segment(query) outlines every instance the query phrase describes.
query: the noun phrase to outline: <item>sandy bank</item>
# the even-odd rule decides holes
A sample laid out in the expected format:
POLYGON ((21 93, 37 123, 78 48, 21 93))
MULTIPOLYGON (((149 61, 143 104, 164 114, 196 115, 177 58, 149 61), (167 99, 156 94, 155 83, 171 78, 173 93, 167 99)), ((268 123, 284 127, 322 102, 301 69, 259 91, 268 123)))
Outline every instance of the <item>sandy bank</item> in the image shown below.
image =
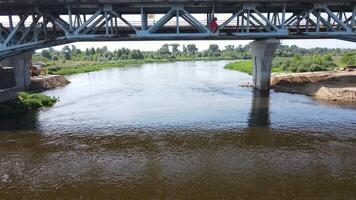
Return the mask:
POLYGON ((343 71, 339 71, 337 72, 317 72, 299 73, 277 74, 273 74, 271 80, 271 87, 277 92, 284 92, 296 94, 303 94, 314 97, 318 99, 327 100, 347 102, 356 102, 356 71, 349 72, 343 71))
POLYGON ((41 77, 31 77, 31 81, 30 90, 33 91, 42 91, 52 89, 59 87, 62 87, 70 83, 71 82, 64 77, 65 76, 57 75, 47 75, 49 76, 41 77))

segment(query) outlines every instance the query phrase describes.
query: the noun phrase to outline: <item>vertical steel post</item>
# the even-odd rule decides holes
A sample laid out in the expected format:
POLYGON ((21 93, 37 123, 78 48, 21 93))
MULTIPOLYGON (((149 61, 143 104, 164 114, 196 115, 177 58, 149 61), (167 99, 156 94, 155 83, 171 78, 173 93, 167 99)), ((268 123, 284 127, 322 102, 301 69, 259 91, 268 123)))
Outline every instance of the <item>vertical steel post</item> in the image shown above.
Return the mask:
POLYGON ((209 26, 209 21, 210 23, 211 19, 210 13, 207 13, 207 18, 206 19, 207 21, 206 26, 209 26))
POLYGON ((285 29, 285 25, 286 13, 286 5, 283 6, 282 17, 282 23, 281 28, 284 29, 285 29))
POLYGON ((47 39, 47 22, 48 24, 47 19, 45 16, 41 16, 43 17, 43 24, 44 38, 47 39))
POLYGON ((321 12, 320 7, 317 12, 317 19, 316 28, 316 32, 320 32, 320 22, 321 12))
POLYGON ((112 35, 114 35, 114 31, 113 22, 114 21, 113 17, 111 17, 110 22, 110 30, 112 35))
POLYGON ((240 28, 240 17, 238 14, 237 19, 236 33, 237 32, 241 31, 239 30, 240 28))
POLYGON ((105 17, 105 27, 106 35, 109 35, 109 29, 108 18, 108 14, 106 10, 105 11, 104 13, 105 17))
POLYGON ((244 20, 244 13, 243 11, 241 18, 241 31, 243 34, 244 30, 244 23, 245 25, 244 20))
POLYGON ((115 34, 118 34, 118 30, 119 32, 118 28, 117 17, 115 15, 115 34))
POLYGON ((10 13, 8 17, 9 17, 9 20, 10 32, 14 29, 13 23, 12 16, 10 13))
POLYGON ((66 8, 68 9, 69 23, 70 32, 72 32, 73 28, 72 17, 71 7, 69 6, 66 8))
POLYGON ((34 37, 35 41, 38 41, 37 26, 37 22, 34 14, 32 14, 32 23, 34 23, 33 29, 34 35, 34 37))
POLYGON ((176 33, 179 34, 179 10, 176 10, 176 33))
POLYGON ((355 27, 356 23, 356 4, 353 9, 351 23, 351 29, 352 31, 355 27))
POLYGON ((148 26, 147 18, 147 14, 144 9, 144 8, 141 7, 141 30, 147 30, 148 26))
POLYGON ((250 17, 251 11, 252 10, 248 9, 247 14, 247 28, 246 32, 249 33, 250 31, 250 17))

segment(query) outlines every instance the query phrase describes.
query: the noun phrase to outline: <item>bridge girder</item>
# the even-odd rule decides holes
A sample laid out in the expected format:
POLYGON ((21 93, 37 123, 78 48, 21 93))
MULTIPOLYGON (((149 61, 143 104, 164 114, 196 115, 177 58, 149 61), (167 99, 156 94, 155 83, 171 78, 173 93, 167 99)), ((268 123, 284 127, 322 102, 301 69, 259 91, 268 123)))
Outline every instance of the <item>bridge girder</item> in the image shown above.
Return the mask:
MULTIPOLYGON (((355 42, 356 34, 356 3, 352 1, 344 1, 336 3, 331 2, 325 3, 310 3, 303 2, 304 7, 300 6, 293 7, 297 1, 275 1, 264 7, 265 3, 257 1, 253 3, 246 3, 242 1, 233 7, 227 8, 224 12, 230 13, 230 17, 223 21, 216 32, 210 31, 207 24, 214 14, 218 14, 217 10, 224 4, 229 5, 230 0, 222 1, 216 5, 211 5, 211 1, 200 1, 206 4, 195 4, 199 0, 189 1, 192 5, 184 3, 176 3, 172 1, 168 4, 158 4, 153 1, 147 1, 143 4, 138 0, 126 10, 136 10, 133 14, 140 15, 140 23, 135 23, 129 18, 133 15, 128 15, 115 3, 89 4, 75 4, 81 1, 72 1, 68 4, 58 4, 55 9, 49 9, 44 5, 45 1, 41 1, 37 4, 29 4, 26 10, 16 9, 4 14, 4 10, 0 7, 0 47, 0 60, 9 56, 23 52, 56 45, 81 41, 97 41, 160 40, 213 40, 258 39, 274 38, 281 39, 336 38, 355 42), (148 22, 147 14, 156 14, 155 10, 164 15, 156 22, 148 22), (200 20, 195 14, 203 14, 207 16, 207 22, 200 20), (89 9, 78 9, 78 6, 86 7, 89 9), (19 18, 14 24, 14 17, 19 18)), ((14 4, 8 4, 10 8, 14 4)), ((123 3, 124 1, 117 1, 123 3)))

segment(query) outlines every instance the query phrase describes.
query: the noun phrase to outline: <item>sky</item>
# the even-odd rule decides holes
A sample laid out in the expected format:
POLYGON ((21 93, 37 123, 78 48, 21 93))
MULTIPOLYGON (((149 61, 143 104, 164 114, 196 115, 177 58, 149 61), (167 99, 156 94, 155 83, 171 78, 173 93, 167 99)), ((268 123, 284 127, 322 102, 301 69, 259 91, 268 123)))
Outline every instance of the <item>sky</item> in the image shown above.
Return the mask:
MULTIPOLYGON (((82 50, 93 47, 95 48, 105 46, 107 46, 110 51, 123 47, 131 49, 139 49, 143 51, 154 51, 160 48, 163 44, 168 43, 177 43, 181 45, 185 45, 195 43, 199 50, 204 50, 209 48, 209 44, 219 44, 220 49, 224 49, 224 46, 229 45, 233 45, 237 46, 241 44, 241 45, 245 45, 253 41, 245 40, 236 40, 212 41, 214 40, 206 41, 200 41, 146 41, 114 42, 82 42, 72 43, 82 50)), ((356 43, 339 40, 333 39, 315 39, 303 40, 283 40, 280 42, 284 45, 297 45, 298 47, 307 48, 323 47, 330 48, 349 48, 356 49, 356 43)), ((60 50, 63 46, 62 45, 53 48, 60 50)))

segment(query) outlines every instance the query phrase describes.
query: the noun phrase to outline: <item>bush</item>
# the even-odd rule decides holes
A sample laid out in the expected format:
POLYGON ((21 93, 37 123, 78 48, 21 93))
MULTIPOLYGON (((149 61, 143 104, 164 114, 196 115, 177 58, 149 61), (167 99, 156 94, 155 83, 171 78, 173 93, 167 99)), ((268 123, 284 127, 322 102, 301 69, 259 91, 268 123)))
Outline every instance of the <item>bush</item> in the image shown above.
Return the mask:
POLYGON ((225 66, 224 68, 226 69, 235 70, 247 73, 251 75, 253 72, 253 68, 252 61, 239 61, 237 62, 231 63, 225 66))
POLYGON ((48 107, 52 106, 56 103, 58 99, 53 97, 51 97, 41 94, 31 94, 24 92, 19 92, 16 100, 5 102, 0 104, 0 118, 2 118, 6 117, 23 113, 31 110, 35 110, 44 107, 48 107))
POLYGON ((350 65, 356 65, 356 52, 352 53, 349 53, 343 56, 342 55, 341 61, 343 64, 350 65))
POLYGON ((57 102, 57 98, 51 97, 41 94, 29 94, 24 92, 20 92, 18 95, 18 101, 20 104, 20 106, 27 110, 36 109, 43 107, 48 107, 52 106, 57 102))
POLYGON ((332 61, 332 57, 330 55, 322 56, 303 56, 295 55, 294 57, 290 58, 278 58, 274 59, 272 64, 272 68, 279 68, 283 71, 292 72, 308 72, 321 71, 325 71, 332 70, 338 66, 332 61))
POLYGON ((42 107, 41 101, 36 99, 28 99, 23 101, 22 100, 22 105, 26 108, 30 109, 29 110, 33 109, 37 109, 42 107))

